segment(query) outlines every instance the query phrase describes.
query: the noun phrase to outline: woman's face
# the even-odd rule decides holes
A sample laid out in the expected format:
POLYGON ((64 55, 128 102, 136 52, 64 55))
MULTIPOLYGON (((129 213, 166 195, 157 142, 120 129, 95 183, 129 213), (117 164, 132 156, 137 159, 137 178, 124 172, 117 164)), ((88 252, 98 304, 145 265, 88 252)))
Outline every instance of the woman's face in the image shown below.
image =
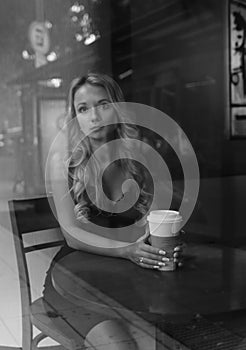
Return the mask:
POLYGON ((99 141, 104 142, 108 140, 113 134, 116 127, 117 117, 113 106, 110 102, 109 96, 104 88, 97 86, 93 86, 89 84, 85 84, 77 90, 74 96, 74 106, 77 118, 80 128, 85 135, 89 136, 90 139, 99 141), (107 123, 113 123, 113 125, 107 125, 107 123))

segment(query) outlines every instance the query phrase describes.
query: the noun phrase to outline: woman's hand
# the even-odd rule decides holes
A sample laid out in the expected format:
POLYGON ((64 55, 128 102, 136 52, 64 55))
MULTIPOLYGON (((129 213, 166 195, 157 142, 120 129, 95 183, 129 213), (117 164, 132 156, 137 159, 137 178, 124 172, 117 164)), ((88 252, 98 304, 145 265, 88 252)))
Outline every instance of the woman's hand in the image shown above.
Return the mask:
MULTIPOLYGON (((182 267, 183 265, 183 259, 184 261, 183 252, 183 248, 185 248, 186 244, 181 241, 183 243, 179 243, 174 249, 173 255, 174 261, 177 265, 177 267, 182 267)), ((180 234, 183 235, 185 234, 185 231, 182 229, 181 228, 180 234)))
POLYGON ((153 247, 148 243, 149 233, 147 229, 145 234, 141 237, 135 242, 126 247, 125 248, 124 257, 130 260, 136 264, 144 268, 153 269, 158 269, 164 266, 169 259, 165 256, 166 252, 158 248, 153 247))
POLYGON ((126 247, 125 256, 125 257, 141 267, 151 269, 158 269, 164 266, 167 261, 169 261, 169 258, 165 257, 165 252, 146 243, 142 240, 143 241, 138 241, 126 247))
POLYGON ((174 248, 173 256, 174 260, 174 261, 177 265, 178 267, 182 267, 183 265, 183 255, 182 257, 183 249, 183 244, 181 244, 174 248))
MULTIPOLYGON (((144 268, 154 269, 158 269, 165 266, 166 262, 170 260, 169 258, 165 256, 167 254, 164 250, 151 246, 148 242, 149 235, 147 232, 144 236, 134 243, 126 247, 126 251, 125 252, 124 257, 130 260, 136 264, 144 268)), ((174 248, 173 255, 174 262, 177 264, 177 268, 183 266, 183 244, 181 243, 174 248)))

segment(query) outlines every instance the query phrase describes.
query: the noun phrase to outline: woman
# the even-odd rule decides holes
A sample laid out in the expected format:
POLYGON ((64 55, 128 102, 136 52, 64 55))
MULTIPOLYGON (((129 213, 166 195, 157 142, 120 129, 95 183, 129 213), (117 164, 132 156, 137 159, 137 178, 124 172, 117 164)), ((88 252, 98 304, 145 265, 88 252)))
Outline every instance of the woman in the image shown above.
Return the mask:
MULTIPOLYGON (((58 155, 62 147, 56 147, 51 161, 51 181, 53 197, 59 221, 68 246, 74 249, 78 249, 97 254, 128 259, 143 268, 152 269, 158 269, 163 266, 168 259, 163 251, 153 247, 147 243, 148 232, 145 217, 153 203, 153 185, 146 172, 139 162, 132 160, 135 145, 131 140, 138 139, 138 130, 133 124, 127 121, 127 117, 120 105, 124 101, 122 92, 117 84, 109 76, 91 73, 86 76, 75 80, 72 84, 69 95, 68 121, 69 151, 65 168, 64 163, 64 155, 58 155)), ((95 340, 97 332, 93 332, 93 327, 99 323, 103 326, 103 322, 108 320, 106 315, 99 314, 88 322, 84 320, 80 323, 86 325, 85 333, 91 343, 95 340)), ((122 324, 112 321, 111 327, 106 327, 103 333, 105 338, 112 336, 109 329, 113 332, 115 339, 122 339, 122 333, 127 332, 122 324)), ((48 300, 57 299, 53 290, 51 293, 51 286, 48 273, 44 295, 48 300)), ((129 344, 120 343, 112 345, 112 349, 129 349, 129 344)), ((179 246, 174 251, 174 259, 179 260, 179 246)), ((131 348, 137 348, 134 340, 131 348)))

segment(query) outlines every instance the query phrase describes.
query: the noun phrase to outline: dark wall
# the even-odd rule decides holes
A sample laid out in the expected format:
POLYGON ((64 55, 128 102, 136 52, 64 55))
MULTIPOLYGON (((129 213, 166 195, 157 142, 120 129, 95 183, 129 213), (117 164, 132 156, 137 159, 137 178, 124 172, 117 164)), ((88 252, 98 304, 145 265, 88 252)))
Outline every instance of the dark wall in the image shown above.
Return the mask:
MULTIPOLYGON (((147 8, 151 3, 146 1, 145 5, 141 6, 138 0, 132 0, 131 17, 132 76, 123 81, 125 91, 131 90, 131 101, 147 104, 157 108, 172 117, 182 128, 188 137, 195 151, 199 165, 201 177, 199 194, 194 211, 185 228, 188 232, 192 232, 201 239, 201 236, 210 241, 218 240, 236 246, 245 244, 245 225, 243 221, 243 215, 245 196, 245 178, 246 170, 245 152, 246 148, 246 139, 236 139, 230 137, 230 120, 228 107, 229 101, 229 58, 228 15, 227 2, 223 0, 213 1, 184 1, 180 0, 156 2, 155 7, 147 8)), ((159 148, 168 166, 173 179, 177 180, 174 184, 178 193, 177 199, 181 198, 183 181, 183 175, 170 149, 163 143, 159 148)), ((151 144, 157 145, 158 135, 146 132, 151 144)))
MULTIPOLYGON (((133 0, 131 4, 131 38, 128 34, 118 39, 119 45, 131 46, 131 67, 133 71, 132 75, 120 82, 132 101, 143 103, 156 107, 169 115, 178 122, 189 138, 197 155, 202 177, 241 174, 246 174, 246 163, 244 159, 244 151, 246 147, 246 139, 236 140, 230 138, 227 88, 229 81, 228 74, 229 68, 227 64, 228 60, 227 13, 226 2, 222 1, 167 1, 157 2, 151 6, 150 2, 141 5, 138 0, 133 0)), ((126 64, 129 60, 129 54, 125 62, 121 51, 121 60, 115 59, 114 71, 119 72, 127 68, 126 64)))

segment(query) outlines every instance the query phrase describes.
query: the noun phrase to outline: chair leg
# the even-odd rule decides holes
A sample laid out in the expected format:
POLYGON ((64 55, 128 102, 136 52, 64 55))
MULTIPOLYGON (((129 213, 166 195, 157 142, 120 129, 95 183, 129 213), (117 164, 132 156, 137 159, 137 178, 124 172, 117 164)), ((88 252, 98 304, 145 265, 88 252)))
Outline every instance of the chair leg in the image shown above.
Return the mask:
POLYGON ((31 324, 29 315, 22 315, 22 350, 32 350, 32 343, 33 333, 32 324, 31 324))
POLYGON ((32 341, 32 350, 37 350, 38 348, 38 346, 39 342, 48 337, 43 333, 42 332, 36 336, 32 341))
POLYGON ((39 342, 48 337, 42 332, 37 335, 37 336, 33 338, 33 326, 30 320, 30 317, 24 316, 23 315, 22 328, 22 350, 37 350, 39 342))

